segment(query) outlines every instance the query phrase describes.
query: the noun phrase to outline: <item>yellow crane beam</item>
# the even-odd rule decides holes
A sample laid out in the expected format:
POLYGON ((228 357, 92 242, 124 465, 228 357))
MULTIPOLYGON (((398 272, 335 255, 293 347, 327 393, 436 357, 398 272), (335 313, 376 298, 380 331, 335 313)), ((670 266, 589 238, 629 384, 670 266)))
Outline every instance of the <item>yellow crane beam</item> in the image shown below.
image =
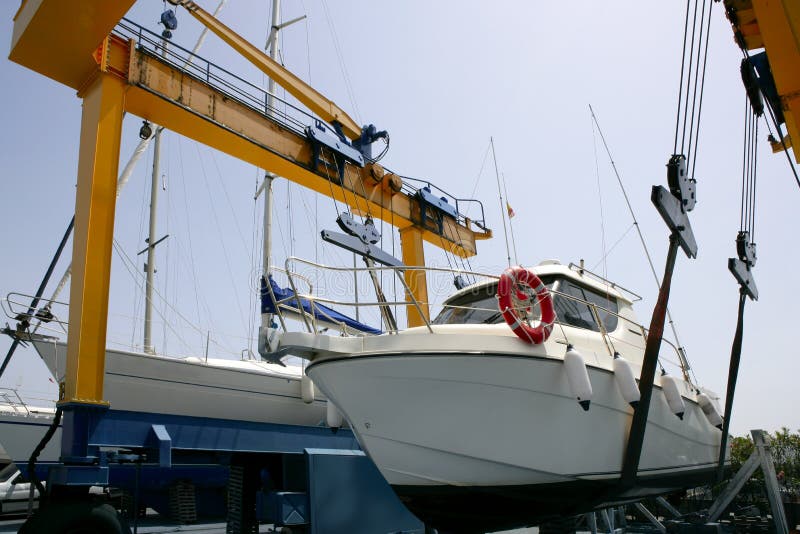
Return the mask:
POLYGON ((795 0, 725 0, 725 5, 736 34, 747 50, 765 49, 784 113, 788 134, 788 139, 795 156, 795 160, 800 163, 800 98, 800 3, 795 0))
POLYGON ((23 0, 15 15, 9 59, 76 90, 83 86, 97 68, 92 56, 99 46, 135 2, 135 0, 85 0, 75 1, 53 0, 23 0))
POLYGON ((352 140, 358 139, 361 135, 361 127, 344 111, 333 102, 321 94, 298 77, 226 26, 194 2, 190 0, 169 0, 170 4, 183 6, 189 13, 246 59, 258 68, 325 121, 331 123, 335 122, 340 124, 345 135, 352 140))
POLYGON ((233 99, 210 84, 166 62, 159 56, 139 50, 133 42, 111 35, 104 44, 104 51, 100 56, 106 58, 105 69, 124 78, 128 85, 125 101, 125 110, 143 118, 154 121, 168 129, 270 171, 315 191, 349 205, 356 212, 389 222, 401 229, 412 226, 418 228, 420 238, 462 257, 473 256, 476 252, 476 240, 490 238, 491 231, 474 228, 470 220, 463 223, 446 214, 442 218, 442 232, 429 220, 422 221, 418 198, 399 190, 403 181, 398 176, 385 172, 379 164, 368 164, 361 168, 355 165, 346 165, 343 183, 339 184, 336 170, 321 164, 313 168, 312 145, 308 138, 269 118, 264 114, 233 99))

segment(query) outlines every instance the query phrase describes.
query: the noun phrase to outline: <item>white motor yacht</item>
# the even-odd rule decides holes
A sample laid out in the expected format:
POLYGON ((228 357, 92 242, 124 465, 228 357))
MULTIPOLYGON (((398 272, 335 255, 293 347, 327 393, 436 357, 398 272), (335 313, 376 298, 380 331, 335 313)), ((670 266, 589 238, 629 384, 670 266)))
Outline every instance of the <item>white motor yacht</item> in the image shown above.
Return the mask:
MULTIPOLYGON (((498 305, 498 277, 466 287, 446 300, 439 315, 428 325, 376 336, 347 337, 285 332, 280 341, 281 349, 309 357, 308 375, 346 417, 359 441, 405 504, 423 521, 446 531, 481 532, 534 524, 550 516, 576 514, 613 503, 666 493, 706 481, 716 466, 721 439, 717 406, 706 406, 714 395, 681 377, 656 376, 636 485, 624 488, 619 481, 633 412, 631 390, 639 394, 634 378, 640 374, 647 334, 633 312, 634 295, 578 267, 547 261, 530 270, 548 289, 539 286, 538 296, 552 295, 553 324, 545 326, 532 299, 519 289, 511 289, 518 309, 510 316, 527 327, 516 336, 498 305), (551 330, 542 343, 531 343, 525 332, 551 330), (567 351, 580 354, 577 365, 564 361, 567 351)), ((661 351, 676 350, 665 342, 661 351)))

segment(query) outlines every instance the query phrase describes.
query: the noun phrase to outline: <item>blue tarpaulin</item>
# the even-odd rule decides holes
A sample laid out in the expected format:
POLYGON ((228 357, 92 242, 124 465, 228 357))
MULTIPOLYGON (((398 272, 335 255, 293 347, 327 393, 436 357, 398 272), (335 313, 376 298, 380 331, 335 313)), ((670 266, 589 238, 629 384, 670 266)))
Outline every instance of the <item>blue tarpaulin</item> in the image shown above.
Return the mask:
POLYGON ((352 329, 365 333, 378 335, 383 333, 382 331, 357 321, 331 308, 315 302, 312 310, 311 302, 305 298, 295 298, 295 294, 291 288, 281 288, 270 275, 269 280, 275 302, 270 295, 263 276, 261 286, 261 313, 278 313, 274 305, 277 301, 282 311, 288 311, 296 313, 306 313, 314 316, 315 320, 338 325, 343 324, 352 329), (303 311, 298 308, 298 299, 303 311))

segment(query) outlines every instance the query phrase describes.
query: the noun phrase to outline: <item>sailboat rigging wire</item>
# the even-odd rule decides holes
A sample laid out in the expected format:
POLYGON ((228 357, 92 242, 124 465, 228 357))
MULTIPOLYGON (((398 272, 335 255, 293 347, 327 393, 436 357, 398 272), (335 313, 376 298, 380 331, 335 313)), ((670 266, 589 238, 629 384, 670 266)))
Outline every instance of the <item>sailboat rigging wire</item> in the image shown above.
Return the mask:
POLYGON ((606 260, 607 256, 606 247, 606 240, 604 216, 602 193, 599 170, 599 160, 597 150, 596 135, 594 122, 590 115, 590 125, 592 129, 593 144, 593 148, 595 163, 595 174, 598 191, 598 199, 600 215, 601 242, 602 250, 602 256, 601 261, 603 265, 603 277, 607 279, 607 264, 606 260))
MULTIPOLYGON (((188 200, 189 196, 187 188, 187 181, 184 172, 182 142, 180 137, 178 137, 179 150, 177 151, 180 162, 178 170, 180 175, 183 188, 184 213, 186 222, 186 232, 190 259, 194 258, 192 234, 191 229, 193 225, 189 222, 189 211, 188 200)), ((195 310, 197 314, 197 322, 201 324, 201 301, 198 289, 199 283, 195 262, 190 260, 189 264, 192 275, 193 286, 195 299, 195 310)), ((206 312, 210 318, 210 313, 206 305, 206 312)))
POLYGON ((208 152, 211 160, 217 172, 217 177, 219 185, 223 192, 235 226, 238 236, 245 251, 249 248, 247 244, 237 216, 236 217, 237 212, 231 200, 228 190, 225 183, 222 179, 223 174, 219 166, 214 150, 213 149, 208 152))
POLYGON ((506 208, 503 204, 503 197, 500 185, 500 181, 494 145, 493 141, 493 137, 490 137, 490 144, 492 152, 497 182, 501 216, 503 223, 504 234, 507 256, 508 266, 511 267, 511 257, 508 238, 508 234, 506 222, 506 208))
POLYGON ((245 315, 240 300, 239 293, 236 289, 236 285, 230 261, 231 257, 226 246, 226 241, 220 230, 221 226, 215 205, 214 195, 212 195, 210 185, 199 147, 199 143, 195 142, 194 143, 198 158, 197 158, 204 181, 209 200, 210 210, 212 214, 222 250, 232 290, 239 313, 242 324, 246 323, 245 315))
MULTIPOLYGON (((628 210, 631 215, 652 274, 656 283, 657 287, 661 288, 661 282, 655 269, 654 264, 637 219, 615 163, 595 113, 590 105, 590 111, 600 137, 625 200, 628 210)), ((678 347, 678 352, 683 360, 681 367, 685 378, 689 381, 688 374, 691 370, 688 359, 677 335, 677 330, 668 307, 666 307, 666 313, 672 332, 674 338, 678 347)))
POLYGON ((360 112, 355 98, 353 89, 339 41, 337 32, 334 24, 326 1, 322 0, 322 4, 323 8, 333 40, 334 46, 345 84, 346 90, 351 103, 352 109, 354 110, 355 118, 359 124, 363 124, 360 116, 360 112))
MULTIPOLYGON (((488 144, 481 163, 480 169, 477 175, 476 175, 472 193, 470 198, 476 198, 476 193, 478 185, 482 176, 483 171, 490 151, 491 151, 491 139, 489 144, 488 144)), ((468 217, 473 204, 474 203, 469 203, 465 212, 465 216, 468 217)))
MULTIPOLYGON (((118 242, 114 240, 113 245, 117 254, 122 260, 123 265, 139 289, 143 288, 143 283, 142 278, 131 258, 125 254, 118 242)), ((185 339, 181 336, 179 332, 166 321, 165 317, 161 316, 167 326, 173 333, 176 337, 187 349, 191 350, 191 347, 185 339)), ((173 307, 167 304, 173 311, 191 327, 202 333, 203 331, 192 324, 187 318, 182 315, 173 307)), ((166 301, 156 288, 154 288, 156 294, 166 302, 166 301)), ((135 346, 135 341, 132 339, 131 347, 135 346)), ((133 317, 134 320, 138 321, 138 317, 133 317)))
MULTIPOLYGON (((259 248, 258 231, 258 197, 254 196, 253 201, 251 229, 250 260, 250 272, 252 281, 253 274, 258 272, 258 264, 256 258, 261 256, 259 248)), ((255 291, 252 285, 249 292, 248 305, 248 347, 252 352, 255 336, 256 312, 258 307, 260 292, 260 276, 258 276, 258 280, 255 284, 255 291)), ((255 190, 258 190, 261 169, 254 165, 255 175, 255 190)))
POLYGON ((625 231, 622 236, 617 239, 611 247, 609 247, 605 254, 598 262, 593 265, 591 270, 596 270, 598 266, 600 266, 616 247, 620 243, 624 240, 624 239, 636 225, 632 223, 625 231))
MULTIPOLYGON (((519 264, 516 245, 512 219, 511 214, 507 212, 508 216, 509 228, 512 242, 512 246, 514 253, 514 260, 515 264, 519 264)), ((506 199, 507 204, 506 207, 511 206, 508 203, 508 195, 506 185, 505 174, 501 173, 503 187, 503 191, 506 199)))

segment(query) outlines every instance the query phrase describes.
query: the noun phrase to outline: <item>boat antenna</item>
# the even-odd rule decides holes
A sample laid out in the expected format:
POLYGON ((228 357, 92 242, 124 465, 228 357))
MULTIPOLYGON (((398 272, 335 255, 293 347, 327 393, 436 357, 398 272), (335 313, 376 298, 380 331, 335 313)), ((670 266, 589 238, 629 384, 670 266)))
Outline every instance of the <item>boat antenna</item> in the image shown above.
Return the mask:
POLYGON ((506 249, 508 266, 511 267, 511 251, 509 245, 508 232, 507 228, 506 211, 508 206, 504 204, 503 192, 501 188, 500 177, 498 169, 493 137, 490 137, 490 142, 496 175, 500 207, 502 222, 503 220, 503 227, 506 249))
POLYGON ((503 186, 503 191, 506 198, 506 212, 508 217, 509 227, 511 237, 511 241, 514 254, 514 262, 518 265, 519 263, 516 244, 515 241, 515 236, 513 228, 513 221, 511 220, 515 215, 514 209, 512 209, 508 200, 508 195, 506 185, 505 174, 501 173, 502 182, 503 186))
MULTIPOLYGON (((595 113, 590 103, 589 105, 590 113, 601 139, 618 183, 622 192, 629 212, 631 216, 642 246, 652 274, 656 283, 657 287, 661 287, 661 282, 655 269, 654 264, 636 216, 621 178, 595 113)), ((669 324, 674 338, 678 347, 677 350, 680 360, 681 367, 684 378, 689 382, 691 382, 688 374, 691 369, 683 347, 678 338, 676 327, 668 307, 667 306, 666 312, 669 324)))

